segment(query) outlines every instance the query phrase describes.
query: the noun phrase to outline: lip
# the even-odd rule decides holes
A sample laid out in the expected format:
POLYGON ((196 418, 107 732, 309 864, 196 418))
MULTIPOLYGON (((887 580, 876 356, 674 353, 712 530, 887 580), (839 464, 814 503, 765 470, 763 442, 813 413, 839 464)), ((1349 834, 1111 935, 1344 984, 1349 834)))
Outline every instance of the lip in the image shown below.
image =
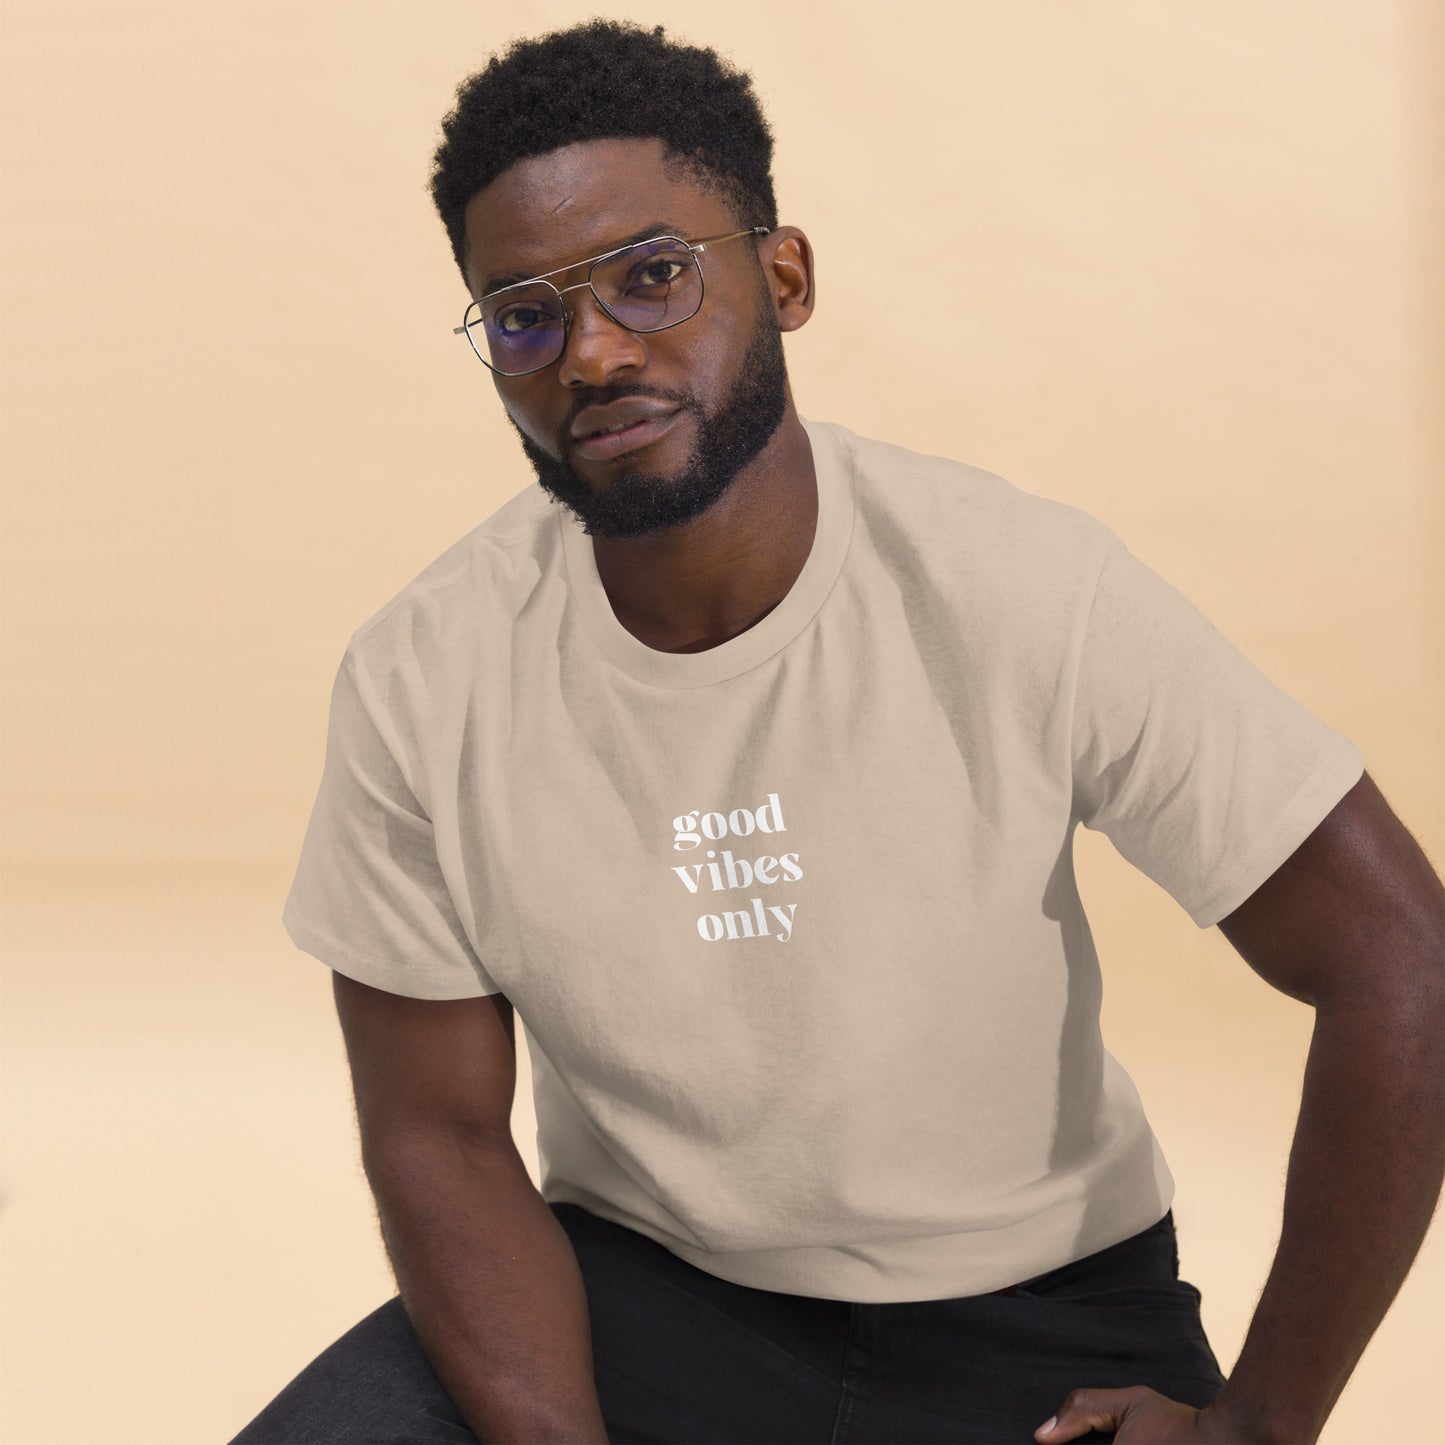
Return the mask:
POLYGON ((642 419, 620 431, 576 439, 572 445, 579 456, 589 460, 606 460, 651 444, 669 432, 678 421, 682 413, 680 408, 658 417, 642 419))

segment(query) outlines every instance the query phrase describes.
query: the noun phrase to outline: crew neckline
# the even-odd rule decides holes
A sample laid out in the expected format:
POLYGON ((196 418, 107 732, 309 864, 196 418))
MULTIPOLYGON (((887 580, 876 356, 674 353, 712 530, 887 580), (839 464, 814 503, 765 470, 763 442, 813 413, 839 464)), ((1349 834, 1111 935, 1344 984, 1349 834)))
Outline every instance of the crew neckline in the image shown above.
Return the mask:
POLYGON ((853 459, 839 428, 829 423, 813 422, 799 415, 810 445, 816 479, 818 507, 814 536, 809 555, 788 593, 768 614, 750 628, 715 647, 695 653, 672 653, 652 648, 630 633, 616 617, 597 569, 591 539, 572 512, 558 509, 567 579, 572 596, 593 642, 611 665, 642 682, 661 687, 690 688, 720 682, 754 668, 788 645, 816 615, 841 571, 851 536, 854 516, 853 459))

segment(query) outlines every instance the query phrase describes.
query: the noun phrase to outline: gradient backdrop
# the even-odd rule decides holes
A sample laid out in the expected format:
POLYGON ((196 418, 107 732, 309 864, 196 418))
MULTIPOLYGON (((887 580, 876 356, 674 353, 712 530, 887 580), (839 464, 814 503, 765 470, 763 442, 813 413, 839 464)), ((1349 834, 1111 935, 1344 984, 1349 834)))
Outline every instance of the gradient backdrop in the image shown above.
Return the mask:
MULTIPOLYGON (((4 0, 3 13, 4 920, 3 1440, 19 1445, 224 1441, 315 1354, 392 1291, 359 1158, 328 969, 293 947, 278 920, 321 769, 329 685, 350 632, 448 545, 532 479, 485 371, 452 331, 467 299, 426 190, 429 159, 456 84, 509 40, 604 13, 668 26, 749 68, 774 126, 782 221, 803 226, 815 247, 820 301, 811 323, 784 343, 802 413, 985 468, 1101 517, 1277 681, 1363 748, 1371 774, 1434 859, 1445 858, 1442 554, 1442 8, 1425 0, 1003 0, 895 5, 423 3, 4 0), (921 253, 937 284, 890 295, 886 280, 921 253)), ((1312 1013, 1269 987, 1097 835, 1079 832, 1078 871, 1106 974, 1105 1041, 1134 1077, 1175 1172, 1183 1274, 1202 1288, 1205 1325, 1228 1371, 1272 1258, 1312 1013)), ((1324 1432, 1326 1445, 1433 1440, 1444 1247, 1437 1226, 1324 1432)), ((535 1168, 529 1076, 522 1074, 514 1127, 535 1168)))

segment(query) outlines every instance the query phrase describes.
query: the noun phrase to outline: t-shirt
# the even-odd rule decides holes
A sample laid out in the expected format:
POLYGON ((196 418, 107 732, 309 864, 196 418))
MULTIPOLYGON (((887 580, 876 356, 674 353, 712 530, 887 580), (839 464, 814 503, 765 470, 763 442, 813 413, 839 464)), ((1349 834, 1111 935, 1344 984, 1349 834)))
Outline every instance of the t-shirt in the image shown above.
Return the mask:
POLYGON ((641 643, 614 616, 581 523, 533 482, 441 554, 352 634, 333 682, 324 769, 282 920, 296 945, 359 982, 435 1001, 504 992, 522 1022, 533 1066, 541 1192, 643 1233, 697 1268, 749 1287, 872 1304, 984 1293, 1053 1269, 1150 1227, 1170 1208, 1175 1185, 1131 1079, 1102 1043, 1100 966, 1072 867, 1074 825, 1095 828, 1204 929, 1235 908, 1275 871, 1364 773, 1363 753, 1270 680, 1098 518, 974 467, 804 419, 817 476, 818 518, 808 559, 784 599, 751 628, 708 651, 668 654, 641 643))

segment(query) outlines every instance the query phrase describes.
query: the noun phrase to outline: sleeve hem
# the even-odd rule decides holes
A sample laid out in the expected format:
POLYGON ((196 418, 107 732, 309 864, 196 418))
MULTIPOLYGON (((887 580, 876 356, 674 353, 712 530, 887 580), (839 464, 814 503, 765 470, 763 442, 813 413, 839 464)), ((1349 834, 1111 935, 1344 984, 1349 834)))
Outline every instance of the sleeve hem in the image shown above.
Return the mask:
POLYGON ((1277 828, 1231 872, 1230 876, 1187 912, 1200 929, 1210 928, 1244 902, 1289 858, 1352 787, 1356 785, 1366 769, 1363 753, 1354 743, 1344 738, 1338 757, 1307 779, 1282 811, 1277 828))
POLYGON ((282 923, 296 947, 348 977, 383 991, 406 997, 439 1001, 489 996, 502 990, 484 985, 487 981, 475 976, 464 983, 452 978, 437 978, 397 962, 386 962, 355 952, 315 929, 288 904, 283 910, 282 923))

